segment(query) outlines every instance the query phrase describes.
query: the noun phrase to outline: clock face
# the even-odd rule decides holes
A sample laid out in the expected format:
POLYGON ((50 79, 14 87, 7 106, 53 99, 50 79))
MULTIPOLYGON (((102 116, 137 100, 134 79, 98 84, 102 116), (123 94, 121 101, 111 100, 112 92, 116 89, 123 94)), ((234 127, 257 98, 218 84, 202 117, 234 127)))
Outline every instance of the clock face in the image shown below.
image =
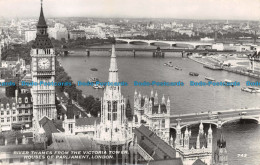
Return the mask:
POLYGON ((51 64, 49 59, 47 58, 40 58, 38 62, 38 65, 40 69, 49 69, 50 68, 50 64, 51 64))

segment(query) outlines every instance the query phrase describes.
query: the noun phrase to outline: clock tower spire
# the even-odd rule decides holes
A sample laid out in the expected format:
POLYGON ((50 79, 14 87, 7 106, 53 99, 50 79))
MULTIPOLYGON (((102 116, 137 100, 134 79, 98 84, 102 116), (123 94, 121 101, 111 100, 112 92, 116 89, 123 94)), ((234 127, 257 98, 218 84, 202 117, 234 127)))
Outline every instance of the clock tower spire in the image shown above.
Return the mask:
POLYGON ((33 43, 32 48, 46 49, 47 48, 53 48, 53 46, 50 39, 48 37, 48 33, 47 31, 48 27, 46 23, 43 11, 42 2, 42 0, 41 1, 41 6, 39 19, 37 25, 37 30, 35 42, 33 43))
POLYGON ((50 119, 56 119, 56 115, 55 96, 55 86, 50 84, 52 84, 55 82, 55 66, 56 58, 53 46, 51 41, 48 37, 48 33, 47 31, 48 27, 45 20, 43 10, 42 0, 41 1, 40 15, 37 26, 37 32, 35 40, 33 43, 31 51, 32 62, 31 63, 32 76, 32 80, 34 84, 32 87, 33 105, 33 115, 35 122, 36 126, 40 120, 45 116, 50 119))

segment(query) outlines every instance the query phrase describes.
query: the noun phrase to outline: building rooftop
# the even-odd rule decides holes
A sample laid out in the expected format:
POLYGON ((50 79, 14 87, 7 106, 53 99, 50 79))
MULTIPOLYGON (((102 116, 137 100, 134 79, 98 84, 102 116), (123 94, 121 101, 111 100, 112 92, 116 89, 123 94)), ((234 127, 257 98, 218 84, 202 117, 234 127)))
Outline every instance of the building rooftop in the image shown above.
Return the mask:
MULTIPOLYGON (((159 113, 159 105, 154 105, 152 108, 152 113, 155 114, 159 113)), ((160 104, 161 112, 162 113, 167 113, 166 105, 164 104, 160 104)))
POLYGON ((53 142, 48 148, 48 150, 63 150, 67 151, 74 150, 94 150, 94 141, 93 141, 85 135, 66 135, 63 133, 54 133, 53 136, 53 142))
POLYGON ((161 160, 150 161, 149 164, 150 165, 183 165, 181 158, 174 158, 176 159, 161 160))
POLYGON ((202 159, 197 159, 192 165, 208 165, 201 160, 202 159))
POLYGON ((20 131, 10 131, 6 132, 1 132, 0 135, 0 151, 4 152, 8 152, 20 150, 38 150, 43 149, 43 144, 35 145, 34 145, 32 140, 33 136, 32 132, 27 132, 23 133, 20 131), (23 136, 27 138, 28 140, 28 144, 22 144, 22 140, 23 136), (5 138, 7 141, 7 145, 5 145, 5 138), (18 146, 16 143, 16 138, 18 141, 18 146))
POLYGON ((32 104, 32 102, 31 97, 32 97, 31 93, 18 93, 18 97, 17 95, 18 99, 21 98, 21 104, 32 104), (27 97, 27 103, 25 100, 27 97))
POLYGON ((94 125, 95 124, 95 120, 97 125, 98 124, 101 122, 101 118, 99 117, 87 117, 85 118, 80 118, 76 119, 76 126, 92 125, 94 125))
POLYGON ((15 100, 14 98, 10 98, 4 97, 5 98, 0 98, 0 106, 2 103, 4 107, 2 108, 6 109, 6 104, 9 103, 9 108, 11 109, 12 108, 12 104, 17 102, 15 100))
POLYGON ((48 139, 48 141, 52 141, 52 133, 60 132, 59 131, 58 127, 59 128, 60 128, 58 123, 57 122, 53 122, 55 121, 53 120, 48 119, 46 116, 42 118, 39 122, 39 123, 43 128, 45 132, 48 139))
POLYGON ((138 141, 138 143, 148 154, 154 158, 154 160, 158 160, 171 159, 176 158, 176 150, 170 146, 153 132, 143 125, 139 126, 141 127, 135 129, 134 132, 137 137, 138 141))

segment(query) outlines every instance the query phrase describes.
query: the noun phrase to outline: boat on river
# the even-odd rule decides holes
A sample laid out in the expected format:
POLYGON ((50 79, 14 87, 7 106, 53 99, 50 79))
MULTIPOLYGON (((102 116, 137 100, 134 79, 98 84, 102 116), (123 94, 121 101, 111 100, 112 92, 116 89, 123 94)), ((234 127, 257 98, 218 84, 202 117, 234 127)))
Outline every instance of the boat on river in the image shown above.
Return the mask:
POLYGON ((233 87, 234 85, 232 82, 232 80, 226 79, 224 80, 226 87, 228 83, 229 84, 231 85, 228 85, 233 87))
POLYGON ((215 79, 210 77, 205 77, 205 79, 211 81, 215 81, 215 79))
POLYGON ((94 71, 98 71, 98 69, 96 68, 92 68, 89 70, 94 71))
POLYGON ((241 90, 246 92, 253 93, 260 93, 260 88, 254 87, 242 87, 241 90))
POLYGON ((99 79, 95 77, 91 77, 89 80, 89 82, 93 82, 94 83, 98 81, 99 81, 99 79))
POLYGON ((177 70, 181 70, 183 69, 177 66, 174 68, 177 70))
POLYGON ((199 74, 195 72, 189 72, 189 75, 194 76, 199 76, 199 74))
POLYGON ((99 84, 94 84, 93 87, 95 89, 103 89, 105 87, 99 84))
POLYGON ((203 67, 214 70, 223 70, 223 68, 221 68, 221 67, 217 65, 212 65, 207 64, 203 65, 203 67))

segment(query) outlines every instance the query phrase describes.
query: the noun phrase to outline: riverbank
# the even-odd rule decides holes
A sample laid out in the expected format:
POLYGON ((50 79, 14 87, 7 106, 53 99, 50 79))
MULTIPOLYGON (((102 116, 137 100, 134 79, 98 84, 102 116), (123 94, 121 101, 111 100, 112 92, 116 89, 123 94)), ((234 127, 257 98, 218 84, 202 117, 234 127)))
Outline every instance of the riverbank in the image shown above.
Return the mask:
MULTIPOLYGON (((240 66, 229 67, 227 66, 221 66, 222 69, 226 71, 242 75, 247 76, 254 78, 260 79, 260 74, 249 72, 247 69, 240 66)), ((214 61, 208 62, 211 60, 207 57, 203 58, 197 58, 190 56, 188 58, 193 61, 194 61, 203 65, 210 65, 212 66, 216 64, 215 62, 212 62, 214 61)), ((237 63, 231 63, 234 65, 237 63)))
MULTIPOLYGON (((57 94, 59 94, 61 98, 64 93, 67 93, 67 99, 63 101, 66 103, 67 103, 69 98, 72 99, 72 100, 77 107, 82 111, 84 111, 92 116, 97 117, 100 112, 101 108, 101 103, 99 99, 97 98, 95 98, 91 95, 87 96, 83 95, 81 90, 77 89, 76 85, 71 78, 64 69, 61 63, 60 59, 57 59, 56 66, 56 70, 55 81, 58 82, 71 82, 72 85, 70 86, 57 86, 55 89, 57 94)), ((65 98, 64 95, 63 98, 65 98)))

